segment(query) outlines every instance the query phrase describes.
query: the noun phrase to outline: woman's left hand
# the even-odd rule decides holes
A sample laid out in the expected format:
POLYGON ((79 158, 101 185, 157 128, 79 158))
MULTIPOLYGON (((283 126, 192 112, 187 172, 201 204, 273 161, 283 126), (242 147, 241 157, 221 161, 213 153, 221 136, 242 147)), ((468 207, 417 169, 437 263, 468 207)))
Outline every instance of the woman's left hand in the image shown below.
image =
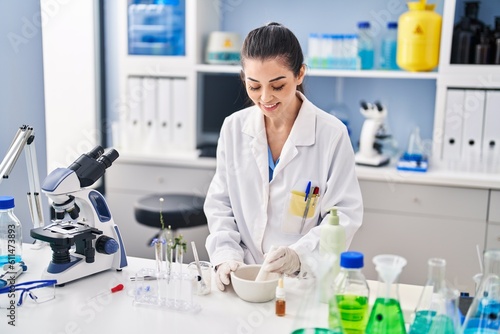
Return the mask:
POLYGON ((283 273, 289 275, 296 275, 300 271, 301 263, 299 257, 295 251, 288 247, 282 246, 277 249, 268 253, 265 259, 265 266, 263 269, 269 272, 283 273))

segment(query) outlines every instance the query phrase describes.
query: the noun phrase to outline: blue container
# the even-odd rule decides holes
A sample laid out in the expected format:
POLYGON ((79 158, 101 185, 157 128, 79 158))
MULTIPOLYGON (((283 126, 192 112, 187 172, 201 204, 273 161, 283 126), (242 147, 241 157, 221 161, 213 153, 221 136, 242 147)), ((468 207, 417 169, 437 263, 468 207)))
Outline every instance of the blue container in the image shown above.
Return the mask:
POLYGON ((128 10, 128 53, 132 55, 152 55, 185 56, 185 0, 158 0, 153 3, 134 3, 129 5, 128 10))
POLYGON ((382 40, 380 58, 380 68, 390 70, 398 70, 399 68, 396 61, 397 51, 397 22, 389 22, 387 25, 387 30, 386 34, 382 40))

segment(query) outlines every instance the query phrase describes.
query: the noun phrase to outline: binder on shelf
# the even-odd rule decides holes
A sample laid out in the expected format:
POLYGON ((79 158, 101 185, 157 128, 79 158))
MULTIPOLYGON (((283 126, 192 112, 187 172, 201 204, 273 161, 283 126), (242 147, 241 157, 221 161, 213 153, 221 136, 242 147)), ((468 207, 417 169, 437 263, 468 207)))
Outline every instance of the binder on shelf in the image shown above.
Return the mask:
POLYGON ((483 161, 487 167, 487 171, 495 173, 500 171, 500 132, 499 128, 500 122, 500 91, 488 90, 490 91, 486 91, 486 96, 484 118, 484 124, 482 148, 483 156, 483 161))
POLYGON ((157 106, 158 120, 157 124, 159 141, 160 146, 164 148, 170 146, 173 140, 173 136, 172 97, 172 79, 166 78, 159 78, 158 83, 157 106))
POLYGON ((142 121, 142 101, 143 97, 142 82, 142 77, 134 77, 132 76, 127 78, 127 106, 128 111, 127 116, 125 119, 125 123, 121 128, 122 132, 121 141, 124 150, 136 151, 141 149, 142 143, 142 131, 141 127, 142 121))
POLYGON ((186 107, 189 100, 188 97, 188 93, 187 80, 182 78, 176 78, 172 80, 172 92, 173 102, 172 106, 173 124, 173 138, 172 142, 175 148, 183 149, 188 147, 187 146, 189 138, 188 133, 188 111, 186 107))
POLYGON ((485 101, 485 90, 465 90, 465 94, 464 107, 462 139, 462 156, 463 160, 466 164, 467 171, 477 171, 481 157, 482 136, 483 130, 484 111, 485 101))
POLYGON ((142 145, 144 150, 150 152, 154 152, 157 148, 158 133, 157 132, 157 114, 156 110, 157 84, 157 78, 151 77, 144 77, 142 80, 143 99, 142 100, 142 119, 143 141, 142 145))
POLYGON ((455 89, 448 89, 446 95, 446 100, 445 123, 444 128, 443 153, 443 160, 455 165, 449 167, 456 167, 461 159, 462 141, 463 117, 465 94, 465 90, 455 89))

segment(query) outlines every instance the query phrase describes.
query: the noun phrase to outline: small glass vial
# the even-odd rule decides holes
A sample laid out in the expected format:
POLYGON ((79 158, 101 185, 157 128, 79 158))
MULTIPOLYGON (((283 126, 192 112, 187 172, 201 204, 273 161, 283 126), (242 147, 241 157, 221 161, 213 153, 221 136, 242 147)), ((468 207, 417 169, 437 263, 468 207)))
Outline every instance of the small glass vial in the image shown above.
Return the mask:
POLYGON ((285 298, 286 296, 284 288, 283 279, 284 278, 280 278, 278 282, 278 286, 276 288, 276 294, 275 311, 277 316, 285 316, 286 312, 286 302, 285 298))
POLYGON ((14 203, 14 198, 10 196, 0 196, 0 266, 7 264, 13 264, 22 261, 22 227, 19 219, 15 216, 14 211, 15 204, 14 203))

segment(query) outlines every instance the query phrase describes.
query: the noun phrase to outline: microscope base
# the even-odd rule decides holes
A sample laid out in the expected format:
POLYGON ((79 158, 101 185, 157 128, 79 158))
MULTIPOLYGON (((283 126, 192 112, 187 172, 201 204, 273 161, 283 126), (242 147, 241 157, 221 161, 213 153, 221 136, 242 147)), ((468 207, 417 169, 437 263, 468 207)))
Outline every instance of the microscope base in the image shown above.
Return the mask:
POLYGON ((384 166, 390 163, 390 158, 386 156, 380 155, 374 156, 372 157, 368 157, 361 155, 359 153, 355 155, 355 163, 358 165, 377 167, 384 166))

